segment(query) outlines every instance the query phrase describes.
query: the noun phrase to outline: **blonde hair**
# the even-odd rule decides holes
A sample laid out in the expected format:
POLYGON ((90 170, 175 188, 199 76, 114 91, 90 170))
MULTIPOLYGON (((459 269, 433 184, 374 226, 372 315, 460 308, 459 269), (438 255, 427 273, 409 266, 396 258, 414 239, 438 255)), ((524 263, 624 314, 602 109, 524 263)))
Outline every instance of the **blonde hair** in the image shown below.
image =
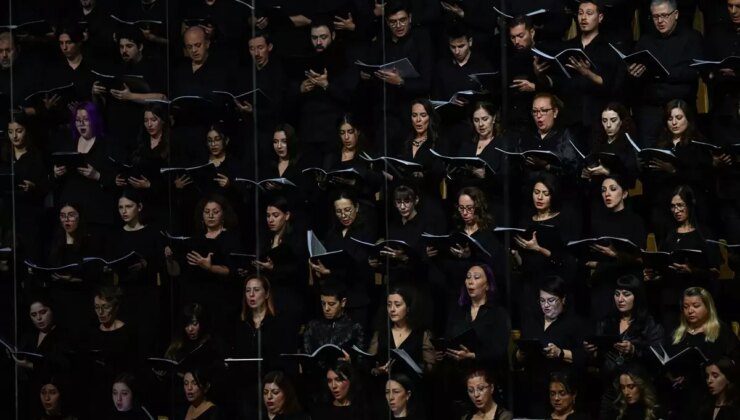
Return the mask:
MULTIPOLYGON (((689 287, 683 291, 681 303, 687 297, 699 296, 706 307, 710 316, 704 325, 705 341, 714 343, 719 336, 720 330, 720 325, 714 301, 710 293, 702 287, 689 287)), ((673 332, 673 344, 678 344, 683 340, 689 327, 682 309, 681 313, 680 324, 673 332)))

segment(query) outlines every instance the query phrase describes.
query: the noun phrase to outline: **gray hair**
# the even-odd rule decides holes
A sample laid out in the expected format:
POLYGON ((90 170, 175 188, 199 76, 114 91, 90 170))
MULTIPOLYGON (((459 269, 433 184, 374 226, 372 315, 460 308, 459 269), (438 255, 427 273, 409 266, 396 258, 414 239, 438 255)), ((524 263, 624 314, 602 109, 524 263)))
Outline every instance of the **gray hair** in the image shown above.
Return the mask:
POLYGON ((678 8, 676 0, 651 0, 650 4, 650 8, 652 8, 663 4, 667 4, 672 8, 670 9, 675 10, 678 8))

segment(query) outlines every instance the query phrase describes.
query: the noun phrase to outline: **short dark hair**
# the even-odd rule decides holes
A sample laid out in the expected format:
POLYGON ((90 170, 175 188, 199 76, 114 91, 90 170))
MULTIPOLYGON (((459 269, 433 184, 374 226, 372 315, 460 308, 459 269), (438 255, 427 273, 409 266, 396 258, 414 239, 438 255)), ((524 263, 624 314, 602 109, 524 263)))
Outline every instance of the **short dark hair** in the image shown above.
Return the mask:
POLYGON ((532 19, 528 16, 520 15, 515 17, 510 20, 507 25, 507 29, 510 30, 520 25, 524 25, 526 30, 534 29, 534 25, 532 19))
POLYGON ((142 47, 144 42, 144 38, 142 33, 140 29, 133 27, 126 26, 120 30, 116 33, 116 39, 118 43, 123 39, 127 39, 133 42, 140 48, 142 47))
POLYGON ((556 296, 561 299, 566 298, 567 294, 567 289, 565 280, 561 277, 556 275, 550 275, 543 278, 540 284, 540 290, 552 295, 556 296))
POLYGON ((79 25, 75 24, 71 24, 69 25, 63 26, 58 29, 56 33, 57 40, 63 34, 67 34, 70 38, 73 43, 82 43, 84 40, 84 33, 82 29, 79 25))
POLYGON ((573 395, 577 394, 578 387, 577 386, 575 377, 566 371, 557 371, 550 374, 548 384, 559 383, 563 385, 565 389, 569 394, 573 395))
POLYGON ((320 296, 335 297, 340 301, 347 297, 347 289, 344 283, 339 281, 328 281, 322 285, 320 289, 320 296))
POLYGON ((404 0, 390 0, 385 7, 385 16, 387 17, 401 11, 404 11, 411 15, 412 9, 408 2, 404 0))
POLYGON ((262 37, 268 45, 272 43, 272 37, 269 31, 263 30, 257 30, 249 37, 249 41, 250 40, 262 37))
POLYGON ((332 34, 335 32, 335 29, 332 21, 324 17, 318 17, 320 18, 315 18, 311 21, 310 28, 311 29, 318 28, 324 26, 326 26, 332 34))
POLYGON ((550 202, 550 208, 554 211, 559 211, 561 203, 561 194, 560 183, 557 177, 549 173, 545 172, 540 172, 534 179, 532 183, 532 190, 537 183, 542 183, 549 190, 550 202))
POLYGON ((472 39, 472 33, 469 28, 465 25, 460 23, 455 23, 447 26, 446 31, 447 39, 450 40, 456 39, 464 37, 467 39, 472 39))

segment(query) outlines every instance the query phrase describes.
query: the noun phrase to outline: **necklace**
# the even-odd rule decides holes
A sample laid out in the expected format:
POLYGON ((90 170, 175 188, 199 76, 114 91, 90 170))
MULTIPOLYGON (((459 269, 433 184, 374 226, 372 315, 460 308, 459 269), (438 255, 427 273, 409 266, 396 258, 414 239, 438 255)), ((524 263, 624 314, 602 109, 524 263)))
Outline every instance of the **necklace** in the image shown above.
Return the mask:
POLYGON ((418 147, 426 141, 428 139, 425 137, 421 137, 423 138, 412 140, 412 144, 414 147, 418 147))

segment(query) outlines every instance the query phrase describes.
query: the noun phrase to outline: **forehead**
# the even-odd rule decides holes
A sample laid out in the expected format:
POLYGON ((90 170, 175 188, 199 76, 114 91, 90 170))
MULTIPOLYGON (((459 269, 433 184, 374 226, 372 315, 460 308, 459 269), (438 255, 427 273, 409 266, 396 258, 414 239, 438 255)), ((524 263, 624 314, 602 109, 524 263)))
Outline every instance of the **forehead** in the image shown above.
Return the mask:
POLYGON ((317 36, 322 35, 326 35, 330 34, 330 31, 328 27, 324 25, 320 26, 311 28, 311 35, 317 36))
POLYGON ((474 202, 472 198, 468 195, 467 194, 463 194, 458 198, 458 202, 459 204, 470 205, 474 204, 474 202))
POLYGON ((668 3, 664 2, 665 3, 660 3, 656 5, 651 5, 650 9, 653 13, 670 12, 672 11, 672 9, 668 3))
POLYGON ((634 384, 634 382, 632 378, 628 375, 626 374, 622 374, 619 379, 620 383, 624 385, 627 385, 634 384))
POLYGON ((404 300, 403 298, 399 293, 389 294, 387 299, 388 301, 399 302, 403 302, 404 300))
POLYGON ((206 204, 204 208, 207 209, 221 209, 221 205, 220 204, 216 202, 211 201, 207 203, 206 204))
POLYGON ((549 97, 538 97, 533 101, 533 105, 536 106, 542 107, 549 106, 551 105, 551 101, 549 97))
POLYGON ((478 118, 492 115, 484 108, 479 108, 474 112, 473 116, 478 118))
POLYGON ((579 5, 579 10, 590 11, 588 10, 595 11, 597 10, 597 6, 594 4, 590 2, 584 2, 579 5))
POLYGON ((267 390, 280 390, 280 387, 275 383, 267 383, 264 385, 264 389, 267 390))
POLYGON ((620 186, 613 180, 615 179, 607 178, 602 182, 602 186, 608 187, 611 186, 615 185, 616 186, 620 186))
POLYGON ((481 384, 485 384, 487 383, 484 377, 479 375, 475 375, 477 376, 468 377, 466 382, 468 386, 475 386, 481 384))
POLYGON ((468 273, 473 274, 484 274, 484 272, 482 268, 477 266, 472 266, 468 271, 468 273))
POLYGON ((388 20, 397 20, 410 17, 409 16, 409 14, 406 10, 402 10, 388 16, 388 20))
POLYGON ((320 301, 328 303, 337 302, 339 301, 337 296, 320 295, 320 301))
POLYGON ((671 202, 674 203, 683 203, 684 201, 679 195, 675 195, 671 198, 671 202))
POLYGON ((128 385, 122 382, 117 382, 113 384, 113 389, 121 391, 130 391, 130 389, 128 385))
POLYGON ((205 34, 201 27, 189 28, 186 32, 184 38, 185 43, 195 43, 202 42, 205 38, 205 34))
POLYGON ((71 38, 68 34, 64 33, 62 34, 60 34, 58 39, 59 39, 60 42, 72 42, 71 39, 71 38))
POLYGON ((524 23, 514 26, 509 29, 509 33, 512 35, 518 35, 526 31, 526 25, 524 23))
POLYGON ((273 139, 280 140, 285 140, 287 137, 285 132, 283 131, 276 131, 273 135, 273 139))
POLYGON ((544 184, 541 182, 537 182, 534 186, 534 188, 543 191, 549 191, 548 187, 544 184))
POLYGON ((680 108, 676 107, 672 109, 671 110, 670 115, 673 116, 681 116, 685 115, 685 112, 680 108))
POLYGON ((342 198, 342 199, 337 200, 334 202, 334 206, 337 207, 349 207, 354 205, 352 201, 350 199, 346 198, 342 198))
POLYGON ((608 118, 612 118, 619 117, 619 115, 616 111, 612 110, 606 110, 602 112, 602 117, 608 118))
POLYGON ((264 46, 267 44, 266 40, 263 36, 259 36, 251 39, 248 41, 248 45, 253 47, 260 46, 264 46))
POLYGON ((412 105, 412 112, 417 113, 422 113, 426 112, 426 110, 423 104, 419 103, 416 103, 412 105))
POLYGON ((138 46, 136 42, 130 39, 126 38, 121 38, 119 41, 119 45, 124 45, 129 47, 134 46, 138 46))
POLYGON ((467 37, 465 36, 460 36, 462 37, 453 38, 449 39, 449 43, 450 45, 459 46, 467 45, 469 41, 467 37))
POLYGON ((558 382, 551 382, 549 386, 549 389, 552 391, 561 392, 565 392, 566 390, 565 386, 562 383, 558 382))

